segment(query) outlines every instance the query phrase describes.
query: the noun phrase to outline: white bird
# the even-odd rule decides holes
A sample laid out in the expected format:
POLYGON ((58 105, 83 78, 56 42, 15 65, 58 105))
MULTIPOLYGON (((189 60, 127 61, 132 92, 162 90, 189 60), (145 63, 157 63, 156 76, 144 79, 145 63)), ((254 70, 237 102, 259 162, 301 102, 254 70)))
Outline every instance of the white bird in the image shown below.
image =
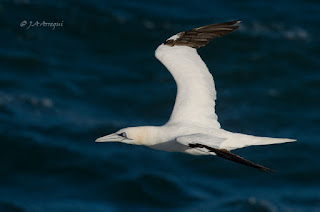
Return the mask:
POLYGON ((155 53, 156 58, 169 70, 176 82, 177 86, 177 92, 175 104, 169 121, 164 126, 145 126, 124 128, 115 133, 98 138, 95 142, 119 142, 137 145, 144 145, 154 149, 172 152, 179 152, 188 153, 194 155, 214 155, 268 172, 273 170, 251 162, 241 157, 230 152, 232 150, 254 145, 266 145, 297 141, 293 139, 287 139, 263 137, 234 133, 221 129, 215 110, 216 93, 213 78, 205 64, 197 52, 197 48, 204 46, 213 39, 230 33, 240 26, 235 25, 241 21, 233 21, 222 23, 209 25, 178 33, 168 39, 158 47, 155 53))

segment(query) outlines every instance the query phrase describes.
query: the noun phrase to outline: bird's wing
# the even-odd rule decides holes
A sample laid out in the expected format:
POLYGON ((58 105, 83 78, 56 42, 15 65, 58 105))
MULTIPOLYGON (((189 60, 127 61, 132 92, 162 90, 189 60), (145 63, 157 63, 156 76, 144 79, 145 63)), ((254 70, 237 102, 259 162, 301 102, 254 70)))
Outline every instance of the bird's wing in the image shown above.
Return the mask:
POLYGON ((206 65, 198 54, 196 49, 205 45, 213 39, 230 33, 239 27, 234 24, 240 23, 240 21, 234 21, 232 22, 220 23, 197 28, 174 35, 158 47, 155 53, 157 59, 163 63, 175 79, 177 86, 177 93, 175 105, 169 121, 168 123, 175 123, 196 124, 199 126, 210 126, 216 128, 220 128, 220 124, 217 120, 217 116, 215 113, 215 105, 216 93, 213 78, 206 65))
POLYGON ((209 135, 201 133, 194 133, 196 134, 185 135, 177 137, 176 140, 177 142, 186 146, 188 146, 191 144, 199 143, 210 146, 215 148, 219 148, 220 144, 227 139, 225 138, 223 138, 209 135))
POLYGON ((209 154, 213 154, 225 159, 229 160, 248 166, 262 170, 266 172, 275 171, 271 169, 254 163, 239 156, 225 149, 220 149, 219 147, 222 142, 227 139, 203 134, 193 134, 191 135, 181 136, 176 138, 176 141, 182 144, 191 148, 194 148, 198 150, 209 154))

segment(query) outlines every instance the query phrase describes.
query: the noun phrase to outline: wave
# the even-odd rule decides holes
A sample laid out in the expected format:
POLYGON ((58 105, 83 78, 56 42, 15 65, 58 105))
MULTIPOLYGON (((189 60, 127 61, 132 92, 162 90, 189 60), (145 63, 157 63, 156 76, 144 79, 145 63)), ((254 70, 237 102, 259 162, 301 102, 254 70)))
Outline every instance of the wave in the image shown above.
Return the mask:
POLYGON ((312 37, 310 32, 306 29, 305 29, 300 26, 287 26, 283 23, 273 23, 267 24, 269 23, 255 22, 242 22, 240 28, 239 26, 239 31, 242 33, 247 34, 254 37, 266 37, 272 39, 298 40, 307 41, 312 41, 312 37))

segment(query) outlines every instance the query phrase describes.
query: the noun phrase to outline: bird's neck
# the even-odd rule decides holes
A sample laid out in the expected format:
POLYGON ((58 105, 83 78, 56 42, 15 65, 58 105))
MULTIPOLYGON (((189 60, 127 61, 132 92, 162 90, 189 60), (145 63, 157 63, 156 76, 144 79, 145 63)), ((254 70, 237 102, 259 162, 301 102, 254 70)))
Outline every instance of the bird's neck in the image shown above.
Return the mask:
POLYGON ((159 142, 158 139, 159 139, 160 127, 156 126, 143 126, 139 127, 136 127, 135 130, 137 134, 136 135, 135 144, 140 145, 144 145, 149 146, 159 142))

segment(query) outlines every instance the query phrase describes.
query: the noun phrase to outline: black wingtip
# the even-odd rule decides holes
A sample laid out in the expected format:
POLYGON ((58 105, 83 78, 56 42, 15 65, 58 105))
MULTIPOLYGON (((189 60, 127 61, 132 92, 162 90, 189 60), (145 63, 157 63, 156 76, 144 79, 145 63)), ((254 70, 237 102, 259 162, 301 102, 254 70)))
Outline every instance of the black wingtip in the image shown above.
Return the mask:
POLYGON ((176 38, 174 39, 169 39, 163 44, 170 46, 188 46, 196 49, 206 45, 208 43, 213 39, 217 37, 220 37, 228 34, 240 27, 237 24, 241 23, 241 20, 236 20, 238 21, 233 21, 227 22, 208 25, 192 29, 184 32, 178 33, 176 38))
POLYGON ((268 173, 272 172, 276 172, 278 171, 265 167, 261 166, 261 168, 260 169, 268 173))
POLYGON ((253 167, 268 173, 273 172, 278 172, 274 170, 252 162, 241 157, 225 149, 219 149, 208 146, 203 144, 197 143, 192 143, 188 145, 191 148, 204 148, 208 150, 210 151, 208 152, 213 152, 219 157, 236 162, 247 166, 253 167))

